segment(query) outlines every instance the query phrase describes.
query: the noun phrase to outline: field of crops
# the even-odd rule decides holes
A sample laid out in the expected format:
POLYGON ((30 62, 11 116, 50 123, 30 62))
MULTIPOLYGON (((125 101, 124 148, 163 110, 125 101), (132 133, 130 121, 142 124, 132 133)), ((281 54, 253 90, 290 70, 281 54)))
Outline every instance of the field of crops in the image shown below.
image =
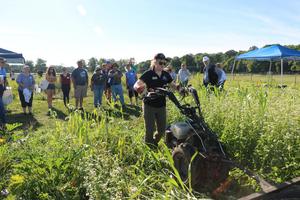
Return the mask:
MULTIPOLYGON (((128 105, 125 109, 106 104, 100 109, 93 109, 92 92, 84 101, 85 113, 74 112, 70 113, 64 106, 59 93, 53 104, 55 108, 51 115, 47 116, 47 102, 44 94, 35 94, 33 104, 34 116, 23 116, 17 95, 17 91, 13 91, 16 97, 13 103, 7 107, 11 111, 7 114, 9 123, 8 132, 1 134, 0 145, 0 189, 2 193, 0 198, 15 199, 166 199, 185 199, 210 198, 210 193, 194 193, 191 188, 172 178, 175 174, 170 151, 161 140, 158 150, 152 151, 143 142, 144 130, 140 107, 128 105)), ((280 77, 250 76, 235 76, 233 81, 230 76, 225 86, 225 91, 217 93, 208 93, 201 86, 202 75, 194 75, 190 83, 197 89, 205 119, 213 131, 217 133, 231 157, 246 167, 258 173, 263 177, 276 183, 280 183, 300 175, 300 77, 290 76, 285 76, 283 80, 287 87, 282 89, 276 86, 281 82, 280 77)), ((237 184, 220 197, 224 199, 234 199, 260 189, 253 179, 251 179, 238 170, 234 170, 231 174, 232 178, 237 184)), ((182 119, 180 113, 172 103, 168 100, 168 122, 171 123, 182 119)), ((191 102, 191 98, 187 97, 183 101, 191 102)), ((12 87, 16 88, 16 84, 11 82, 12 87)), ((71 102, 74 106, 74 98, 71 102)))

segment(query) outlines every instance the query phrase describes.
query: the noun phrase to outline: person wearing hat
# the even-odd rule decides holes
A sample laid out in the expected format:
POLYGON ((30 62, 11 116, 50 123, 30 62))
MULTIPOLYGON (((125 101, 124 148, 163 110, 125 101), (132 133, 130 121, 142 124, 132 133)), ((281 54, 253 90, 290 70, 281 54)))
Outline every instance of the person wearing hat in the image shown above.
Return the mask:
MULTIPOLYGON (((143 114, 146 132, 145 133, 145 143, 151 147, 157 147, 158 143, 163 136, 165 132, 166 126, 166 96, 159 96, 150 99, 144 98, 142 107, 143 109, 143 114), (155 130, 158 132, 154 135, 155 130)), ((150 69, 142 74, 141 76, 135 84, 134 88, 138 93, 142 93, 147 90, 148 91, 153 92, 155 88, 162 87, 166 85, 171 83, 176 87, 172 82, 173 80, 169 73, 163 70, 167 63, 167 60, 164 54, 159 53, 154 56, 154 58, 151 63, 150 69)))
POLYGON ((191 74, 187 68, 187 67, 185 63, 182 63, 181 65, 181 69, 179 70, 178 75, 179 83, 181 87, 184 87, 188 85, 188 82, 190 78, 191 74))
POLYGON ((219 85, 218 84, 218 75, 216 71, 216 67, 215 65, 210 63, 210 60, 208 56, 204 56, 203 58, 203 62, 205 66, 204 69, 203 83, 205 87, 208 87, 208 85, 215 86, 219 85))
POLYGON ((63 67, 62 71, 63 71, 61 75, 60 74, 60 79, 61 87, 63 94, 63 102, 66 107, 69 102, 69 96, 71 84, 71 77, 70 73, 67 72, 67 68, 65 67, 63 67))
POLYGON ((33 93, 35 82, 34 76, 30 73, 30 68, 28 65, 24 65, 23 67, 23 71, 19 74, 16 81, 18 85, 18 89, 19 97, 23 111, 24 115, 26 115, 26 107, 28 107, 28 111, 31 116, 32 114, 32 109, 33 93))
POLYGON ((6 75, 6 71, 5 67, 4 67, 6 63, 6 59, 5 59, 1 57, 0 60, 0 121, 1 129, 5 127, 6 121, 5 110, 2 98, 3 96, 3 94, 6 88, 7 82, 6 75))
POLYGON ((117 63, 113 63, 112 68, 109 72, 108 75, 108 81, 111 86, 112 94, 114 103, 115 102, 117 101, 117 96, 119 96, 120 100, 122 106, 125 106, 124 96, 123 94, 123 90, 121 82, 121 79, 123 75, 121 71, 120 72, 119 67, 117 63))
POLYGON ((75 103, 76 109, 78 109, 78 105, 80 106, 79 109, 83 110, 83 98, 87 96, 88 78, 88 74, 87 70, 83 68, 84 64, 84 62, 83 60, 79 60, 77 63, 78 67, 75 69, 73 71, 71 75, 72 80, 74 89, 75 103))
POLYGON ((91 78, 91 86, 90 84, 91 89, 94 93, 94 104, 95 108, 96 108, 102 104, 102 99, 103 91, 104 91, 107 80, 107 76, 103 68, 102 70, 100 66, 97 66, 95 71, 91 78))

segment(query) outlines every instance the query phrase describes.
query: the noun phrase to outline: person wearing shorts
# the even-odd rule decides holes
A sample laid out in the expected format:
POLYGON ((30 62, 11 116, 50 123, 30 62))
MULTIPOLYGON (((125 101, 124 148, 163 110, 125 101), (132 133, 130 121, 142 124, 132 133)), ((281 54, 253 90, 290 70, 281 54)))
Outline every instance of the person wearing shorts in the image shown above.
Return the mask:
POLYGON ((84 109, 83 108, 83 98, 87 96, 88 79, 88 75, 87 71, 83 68, 84 64, 84 62, 83 60, 79 60, 77 63, 78 67, 74 70, 73 69, 72 76, 71 74, 74 89, 74 93, 76 109, 78 109, 78 105, 80 110, 84 109))
POLYGON ((127 64, 126 66, 126 70, 127 72, 125 74, 126 80, 126 84, 127 88, 130 101, 131 106, 132 104, 132 97, 135 96, 136 104, 137 106, 138 104, 138 94, 134 89, 133 87, 135 83, 137 80, 137 75, 135 71, 131 68, 131 64, 127 64))
POLYGON ((50 109, 52 109, 52 105, 53 97, 55 94, 55 84, 57 79, 56 76, 56 72, 54 66, 50 66, 47 68, 46 75, 46 79, 49 83, 46 91, 47 95, 47 101, 49 110, 50 109))

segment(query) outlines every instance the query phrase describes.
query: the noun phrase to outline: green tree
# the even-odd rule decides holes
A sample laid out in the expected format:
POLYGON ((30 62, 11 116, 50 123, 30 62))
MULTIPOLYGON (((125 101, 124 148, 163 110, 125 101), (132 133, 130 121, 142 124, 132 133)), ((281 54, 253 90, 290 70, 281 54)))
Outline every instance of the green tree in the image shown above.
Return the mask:
POLYGON ((199 53, 194 56, 194 57, 197 68, 197 71, 202 73, 204 68, 204 65, 202 61, 203 57, 203 54, 201 53, 199 53))
POLYGON ((177 73, 178 71, 181 67, 181 62, 179 57, 176 56, 172 58, 170 62, 170 64, 177 73))
POLYGON ((234 50, 230 50, 225 52, 225 56, 228 58, 237 56, 238 52, 234 50))
POLYGON ((125 65, 129 63, 129 59, 121 59, 117 61, 117 63, 119 66, 121 71, 125 71, 125 65))
POLYGON ((146 60, 148 61, 144 61, 137 64, 138 72, 141 73, 142 73, 150 68, 151 62, 151 60, 146 60))
POLYGON ((30 67, 30 71, 33 72, 34 70, 34 62, 30 60, 26 60, 25 63, 27 65, 30 67))
POLYGON ((42 71, 40 72, 45 72, 47 67, 46 64, 47 61, 40 58, 38 58, 35 65, 35 72, 42 71))
POLYGON ((95 58, 93 57, 89 59, 88 62, 88 69, 90 72, 94 72, 96 67, 98 64, 98 60, 95 58))
POLYGON ((185 55, 180 59, 183 64, 184 62, 191 71, 196 71, 196 65, 193 54, 189 54, 185 55))
POLYGON ((104 58, 99 58, 98 64, 101 66, 106 62, 106 59, 104 58))

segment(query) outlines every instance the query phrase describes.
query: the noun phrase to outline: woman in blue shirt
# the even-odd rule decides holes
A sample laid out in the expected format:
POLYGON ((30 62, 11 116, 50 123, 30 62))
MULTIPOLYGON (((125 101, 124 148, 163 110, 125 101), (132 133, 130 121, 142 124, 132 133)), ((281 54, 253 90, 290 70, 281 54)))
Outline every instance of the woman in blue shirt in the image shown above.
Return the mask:
POLYGON ((18 86, 19 84, 18 91, 20 100, 24 115, 26 115, 26 107, 28 107, 28 111, 31 116, 32 114, 32 109, 33 91, 35 83, 35 82, 34 78, 32 74, 30 74, 30 69, 28 65, 24 65, 23 70, 23 72, 18 75, 17 80, 18 86))

